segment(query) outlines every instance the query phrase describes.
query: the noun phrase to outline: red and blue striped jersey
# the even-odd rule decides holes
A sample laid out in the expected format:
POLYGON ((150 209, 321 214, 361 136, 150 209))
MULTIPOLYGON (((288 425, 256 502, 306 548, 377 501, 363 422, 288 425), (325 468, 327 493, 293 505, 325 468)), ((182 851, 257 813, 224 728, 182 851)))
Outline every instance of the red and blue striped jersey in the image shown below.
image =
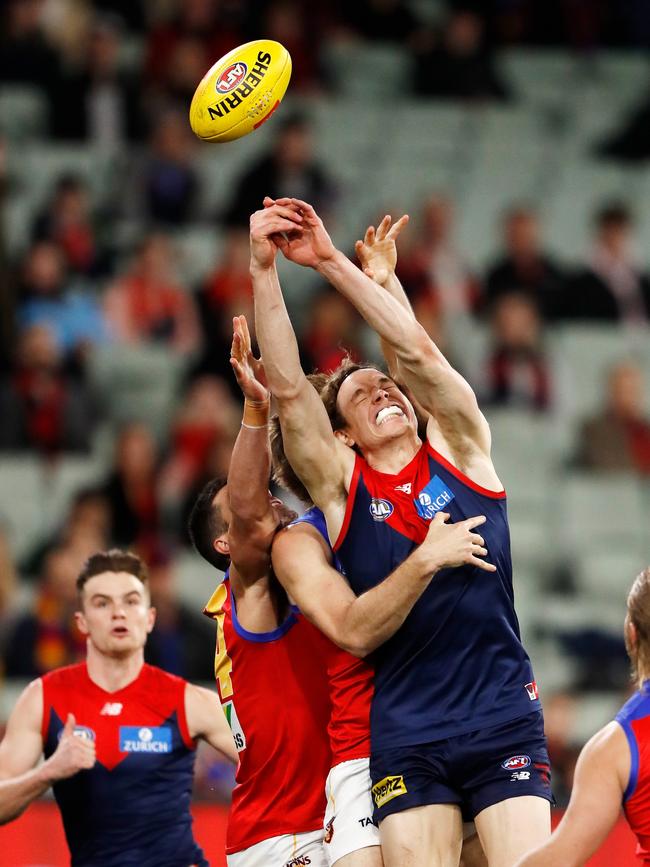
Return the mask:
POLYGON ((645 681, 641 689, 634 694, 617 714, 616 720, 624 730, 630 748, 631 760, 630 777, 623 798, 623 808, 630 827, 638 839, 637 854, 644 861, 650 860, 650 681, 645 681))
POLYGON ((476 485, 428 444, 424 443, 410 463, 394 476, 373 469, 357 455, 343 526, 333 548, 355 593, 359 594, 374 586, 394 571, 425 538, 431 520, 440 509, 450 514, 454 523, 481 514, 488 519, 478 530, 485 539, 489 559, 498 569, 493 574, 469 565, 440 571, 413 607, 401 628, 370 657, 375 669, 375 690, 371 715, 371 739, 373 750, 425 743, 504 723, 541 709, 530 661, 523 647, 514 606, 510 544, 505 492, 493 492, 476 485))
POLYGON ((95 740, 96 760, 95 766, 54 784, 53 789, 62 816, 73 867, 173 867, 208 866, 202 852, 193 838, 190 803, 196 745, 189 735, 185 714, 185 680, 145 664, 135 680, 117 692, 106 692, 89 678, 86 663, 56 670, 43 676, 43 711, 42 734, 46 759, 56 750, 68 713, 73 713, 76 721, 75 735, 95 740))

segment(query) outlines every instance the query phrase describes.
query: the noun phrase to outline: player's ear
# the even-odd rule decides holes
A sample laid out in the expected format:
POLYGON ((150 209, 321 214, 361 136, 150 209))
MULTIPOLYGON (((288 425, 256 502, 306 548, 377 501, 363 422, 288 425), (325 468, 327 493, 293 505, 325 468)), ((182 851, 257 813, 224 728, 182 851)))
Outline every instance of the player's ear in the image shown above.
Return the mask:
POLYGON ((85 616, 82 610, 76 610, 74 616, 76 625, 79 631, 82 635, 87 636, 89 632, 85 618, 85 616))
POLYGON ((352 448, 356 445, 355 441, 346 431, 342 430, 336 430, 334 433, 335 437, 345 444, 347 446, 352 448))
POLYGON ((229 543, 226 536, 223 535, 214 540, 213 545, 214 549, 221 555, 229 557, 230 555, 229 543))
POLYGON ((156 609, 151 605, 148 610, 147 621, 147 634, 151 633, 154 627, 156 618, 156 609))

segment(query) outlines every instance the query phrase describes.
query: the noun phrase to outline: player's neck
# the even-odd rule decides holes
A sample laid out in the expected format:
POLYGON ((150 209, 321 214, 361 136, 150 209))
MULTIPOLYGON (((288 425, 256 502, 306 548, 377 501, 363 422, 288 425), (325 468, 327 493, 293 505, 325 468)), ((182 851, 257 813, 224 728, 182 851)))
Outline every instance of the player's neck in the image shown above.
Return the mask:
POLYGON ((144 664, 144 651, 141 650, 127 657, 111 657, 101 653, 89 641, 87 659, 87 669, 90 679, 103 690, 107 692, 117 692, 136 680, 141 671, 144 664))
POLYGON ((382 473, 396 475, 411 462, 423 443, 415 433, 410 434, 391 440, 377 448, 364 450, 364 458, 370 467, 382 473))

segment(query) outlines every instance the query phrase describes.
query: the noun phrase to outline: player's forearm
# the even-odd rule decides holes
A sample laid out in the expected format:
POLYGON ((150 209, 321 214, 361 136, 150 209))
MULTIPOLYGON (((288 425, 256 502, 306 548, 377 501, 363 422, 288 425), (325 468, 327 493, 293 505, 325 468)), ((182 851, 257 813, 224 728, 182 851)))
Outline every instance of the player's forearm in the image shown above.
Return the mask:
POLYGON ((228 475, 228 491, 230 507, 233 513, 242 519, 259 519, 269 511, 269 499, 268 492, 271 464, 271 458, 267 426, 269 411, 268 401, 265 406, 254 407, 252 413, 250 405, 246 407, 242 425, 233 448, 228 475))
POLYGON ((399 359, 406 358, 414 360, 422 341, 422 329, 413 316, 390 292, 379 290, 376 283, 361 271, 341 252, 337 252, 334 256, 322 262, 318 270, 337 290, 352 303, 371 328, 394 349, 399 359))
POLYGON ((346 636, 347 649, 356 656, 366 656, 394 635, 404 622, 410 612, 438 570, 438 566, 428 558, 424 558, 417 550, 383 581, 357 598, 349 607, 341 628, 341 637, 346 636))
POLYGON ((388 278, 384 284, 384 288, 414 319, 415 315, 411 303, 402 285, 395 272, 390 272, 388 278))
POLYGON ((47 762, 38 768, 31 770, 20 776, 12 779, 0 780, 0 824, 5 824, 19 817, 32 801, 44 794, 50 786, 52 782, 47 773, 47 762))
POLYGON ((270 268, 262 268, 252 265, 251 270, 254 292, 256 333, 263 360, 270 391, 279 401, 296 395, 305 378, 301 365, 298 344, 286 307, 282 294, 275 265, 270 268))

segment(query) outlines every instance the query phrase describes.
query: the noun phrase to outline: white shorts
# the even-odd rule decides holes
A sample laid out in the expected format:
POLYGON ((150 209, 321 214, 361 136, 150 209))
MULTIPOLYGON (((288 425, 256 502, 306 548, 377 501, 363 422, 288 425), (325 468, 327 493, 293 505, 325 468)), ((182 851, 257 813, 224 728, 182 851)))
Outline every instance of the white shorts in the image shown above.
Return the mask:
POLYGON ((379 831, 373 821, 373 808, 368 757, 344 762, 331 769, 326 782, 327 806, 325 816, 325 830, 324 847, 329 867, 348 854, 367 847, 380 845, 379 831))
POLYGON ((323 832, 320 830, 293 835, 283 835, 270 838, 255 844, 248 848, 227 856, 227 867, 301 867, 305 865, 312 867, 328 867, 323 845, 323 832))

